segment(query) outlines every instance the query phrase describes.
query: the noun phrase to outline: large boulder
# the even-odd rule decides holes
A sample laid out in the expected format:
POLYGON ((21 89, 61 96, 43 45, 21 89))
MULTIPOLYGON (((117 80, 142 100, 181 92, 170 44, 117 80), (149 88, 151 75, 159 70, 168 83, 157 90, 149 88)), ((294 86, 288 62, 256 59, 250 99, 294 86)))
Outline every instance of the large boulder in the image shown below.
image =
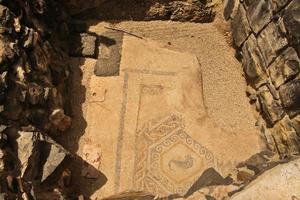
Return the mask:
POLYGON ((294 200, 299 199, 300 195, 300 159, 297 159, 288 163, 279 165, 271 169, 260 176, 250 184, 246 188, 240 192, 234 195, 231 199, 234 200, 264 200, 268 199, 277 200, 284 200, 282 199, 289 200, 287 199, 294 200))

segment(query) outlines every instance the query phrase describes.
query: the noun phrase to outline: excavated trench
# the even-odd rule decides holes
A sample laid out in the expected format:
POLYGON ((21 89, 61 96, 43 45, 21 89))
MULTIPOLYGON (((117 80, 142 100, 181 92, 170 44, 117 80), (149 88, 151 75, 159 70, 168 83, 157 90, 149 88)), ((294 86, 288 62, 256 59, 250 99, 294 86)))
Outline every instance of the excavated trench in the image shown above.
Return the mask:
POLYGON ((90 0, 86 1, 78 0, 51 1, 43 0, 1 0, 0 5, 1 16, 0 115, 1 130, 0 141, 0 199, 109 199, 191 199, 300 199, 299 164, 299 93, 300 51, 299 24, 300 0, 264 1, 237 1, 182 0, 178 1, 164 0, 90 0))

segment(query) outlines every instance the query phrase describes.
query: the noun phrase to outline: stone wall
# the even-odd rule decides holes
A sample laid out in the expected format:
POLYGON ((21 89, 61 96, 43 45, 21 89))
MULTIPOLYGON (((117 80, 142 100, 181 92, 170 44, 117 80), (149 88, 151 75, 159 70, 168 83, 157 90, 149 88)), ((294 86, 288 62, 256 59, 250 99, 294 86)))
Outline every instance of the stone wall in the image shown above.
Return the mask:
POLYGON ((0 0, 0 7, 0 129, 0 199, 32 199, 36 190, 42 182, 46 180, 62 161, 68 153, 58 144, 47 135, 59 135, 70 126, 71 120, 67 115, 66 109, 68 102, 66 98, 68 96, 66 88, 70 71, 66 63, 67 55, 63 44, 58 41, 64 41, 68 33, 66 21, 66 15, 61 9, 58 1, 50 1, 36 0, 30 1, 8 0, 0 0))
POLYGON ((237 51, 237 57, 240 58, 243 65, 244 74, 248 84, 247 94, 250 98, 250 102, 255 106, 260 115, 257 124, 263 133, 269 148, 278 152, 282 158, 299 153, 300 147, 300 64, 300 0, 224 0, 225 7, 224 14, 225 19, 231 21, 233 41, 237 51))

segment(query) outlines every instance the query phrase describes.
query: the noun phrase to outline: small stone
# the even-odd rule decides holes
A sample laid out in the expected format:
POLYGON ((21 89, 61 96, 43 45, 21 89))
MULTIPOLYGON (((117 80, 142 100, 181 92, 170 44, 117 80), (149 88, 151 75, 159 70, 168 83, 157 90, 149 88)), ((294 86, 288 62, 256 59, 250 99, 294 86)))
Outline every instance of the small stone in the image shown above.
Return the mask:
POLYGON ((22 196, 22 200, 30 200, 28 196, 24 191, 21 196, 22 196))
POLYGON ((0 175, 2 171, 3 173, 5 166, 5 155, 4 150, 0 149, 0 175))
POLYGON ((50 118, 51 123, 57 128, 61 131, 65 131, 66 129, 70 127, 71 123, 71 118, 67 116, 64 114, 64 110, 62 109, 55 109, 51 114, 49 120, 50 118))
POLYGON ((16 32, 19 33, 21 30, 21 26, 19 18, 14 18, 14 27, 16 32))
POLYGON ((17 80, 21 82, 24 82, 25 80, 25 72, 22 66, 22 60, 20 59, 18 63, 14 66, 14 72, 16 75, 17 80))
POLYGON ((255 176, 255 172, 246 168, 241 168, 243 169, 239 169, 237 175, 237 179, 238 181, 247 182, 251 181, 254 177, 255 176))
POLYGON ((38 104, 40 100, 41 98, 42 100, 43 94, 43 88, 37 84, 35 83, 31 83, 28 87, 28 98, 30 103, 34 105, 38 104))
POLYGON ((82 34, 74 35, 72 36, 70 40, 70 55, 73 56, 86 57, 90 57, 95 58, 96 56, 96 45, 97 37, 94 35, 93 35, 86 33, 80 33, 82 34))
POLYGON ((257 88, 266 83, 267 76, 266 75, 265 68, 266 66, 261 53, 258 47, 257 42, 255 37, 252 33, 245 43, 242 49, 243 55, 243 61, 244 71, 247 77, 248 81, 252 84, 257 88))
POLYGON ((274 123, 278 121, 284 116, 284 112, 279 101, 275 100, 272 95, 267 86, 264 86, 260 88, 259 93, 259 97, 262 107, 263 114, 264 116, 270 124, 276 124, 274 123))
POLYGON ((242 4, 239 4, 238 10, 237 13, 233 19, 232 23, 233 31, 232 29, 233 35, 233 39, 237 47, 240 47, 241 45, 251 33, 251 29, 248 22, 246 15, 246 12, 242 4))
POLYGON ((283 84, 298 74, 300 70, 300 60, 294 48, 290 47, 288 47, 270 66, 268 69, 271 78, 274 85, 277 89, 283 84))
POLYGON ((35 62, 35 68, 39 71, 43 73, 45 73, 49 70, 50 58, 51 54, 49 51, 50 47, 48 46, 50 45, 45 42, 43 45, 44 46, 38 45, 35 46, 32 54, 32 58, 35 62))
POLYGON ((246 89, 246 93, 248 96, 255 95, 258 93, 256 91, 252 86, 248 85, 246 89))
POLYGON ((249 23, 252 29, 256 34, 266 25, 271 21, 272 17, 272 8, 271 1, 269 0, 244 0, 247 12, 249 23))
POLYGON ((0 74, 0 87, 3 88, 7 88, 7 75, 8 73, 9 72, 5 71, 4 72, 0 74))
POLYGON ((108 76, 115 76, 119 75, 120 66, 121 58, 121 53, 123 41, 123 32, 109 31, 104 33, 103 34, 100 39, 100 45, 99 56, 95 66, 94 71, 95 75, 103 77, 108 76))
POLYGON ((258 45, 260 49, 264 59, 267 65, 269 65, 277 56, 277 52, 284 48, 288 43, 287 39, 284 36, 284 35, 279 28, 279 25, 272 22, 261 32, 257 40, 258 41, 258 45))
POLYGON ((292 117, 300 113, 300 81, 299 79, 295 79, 281 86, 279 89, 280 98, 283 104, 284 108, 289 115, 291 117, 292 117))
POLYGON ((50 93, 51 88, 47 87, 45 88, 44 89, 44 100, 48 100, 50 93))
POLYGON ((78 200, 85 200, 84 196, 83 195, 79 195, 78 198, 78 200))
POLYGON ((28 28, 26 29, 27 33, 24 40, 23 45, 24 48, 29 48, 33 46, 35 34, 33 29, 29 28, 31 29, 28 28))

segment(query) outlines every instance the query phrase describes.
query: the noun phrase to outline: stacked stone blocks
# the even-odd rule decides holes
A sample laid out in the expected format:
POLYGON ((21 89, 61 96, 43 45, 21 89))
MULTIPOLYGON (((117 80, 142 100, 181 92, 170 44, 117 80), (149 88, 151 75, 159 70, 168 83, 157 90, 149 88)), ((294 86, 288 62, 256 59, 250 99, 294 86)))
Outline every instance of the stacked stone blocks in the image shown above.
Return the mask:
POLYGON ((236 48, 242 58, 243 68, 248 85, 248 94, 251 98, 264 121, 259 124, 269 147, 273 150, 278 152, 281 157, 284 157, 299 153, 300 149, 300 66, 300 0, 230 0, 225 2, 224 18, 231 21, 233 41, 236 48))

